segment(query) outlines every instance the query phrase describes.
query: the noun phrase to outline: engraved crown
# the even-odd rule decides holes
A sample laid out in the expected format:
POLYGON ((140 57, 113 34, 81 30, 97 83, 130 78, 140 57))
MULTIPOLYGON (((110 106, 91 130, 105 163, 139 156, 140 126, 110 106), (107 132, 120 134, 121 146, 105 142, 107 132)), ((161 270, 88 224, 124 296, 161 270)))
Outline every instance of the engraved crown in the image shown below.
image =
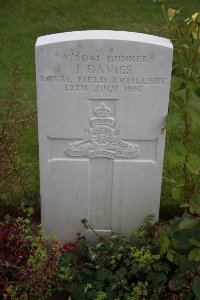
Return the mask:
POLYGON ((102 102, 98 108, 97 106, 94 110, 94 115, 95 113, 96 117, 90 118, 90 123, 93 128, 100 125, 104 125, 113 127, 115 123, 115 119, 112 117, 110 117, 111 113, 111 109, 108 107, 103 103, 102 102))
POLYGON ((98 107, 94 109, 94 112, 97 117, 107 117, 111 115, 111 109, 108 107, 103 103, 100 103, 102 104, 98 107))

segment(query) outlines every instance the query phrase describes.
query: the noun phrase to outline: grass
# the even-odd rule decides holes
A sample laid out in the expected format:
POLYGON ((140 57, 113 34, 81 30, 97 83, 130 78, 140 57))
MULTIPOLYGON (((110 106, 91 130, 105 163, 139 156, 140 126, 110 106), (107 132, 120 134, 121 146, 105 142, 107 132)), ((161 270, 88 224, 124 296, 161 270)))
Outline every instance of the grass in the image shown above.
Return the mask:
MULTIPOLYGON (((25 100, 23 104, 24 111, 28 110, 35 111, 36 107, 35 63, 34 60, 34 47, 37 37, 43 35, 60 32, 91 29, 105 29, 135 31, 148 33, 162 36, 166 26, 165 22, 159 7, 150 0, 78 0, 33 0, 11 0, 7 1, 1 1, 0 16, 0 64, 1 68, 0 91, 0 99, 9 98, 11 86, 10 70, 17 62, 21 63, 23 69, 25 100)), ((16 147, 18 154, 17 163, 23 163, 24 168, 21 174, 26 190, 29 195, 39 193, 38 149, 37 134, 37 121, 36 119, 16 135, 17 142, 16 147)), ((195 11, 200 10, 200 4, 199 0, 175 0, 168 2, 175 8, 183 7, 183 15, 186 17, 195 11)), ((169 193, 164 190, 161 204, 166 206, 166 200, 170 199, 169 193)), ((13 203, 9 194, 4 194, 3 199, 6 204, 13 203)), ((18 199, 21 192, 19 188, 16 192, 16 199, 18 199)))

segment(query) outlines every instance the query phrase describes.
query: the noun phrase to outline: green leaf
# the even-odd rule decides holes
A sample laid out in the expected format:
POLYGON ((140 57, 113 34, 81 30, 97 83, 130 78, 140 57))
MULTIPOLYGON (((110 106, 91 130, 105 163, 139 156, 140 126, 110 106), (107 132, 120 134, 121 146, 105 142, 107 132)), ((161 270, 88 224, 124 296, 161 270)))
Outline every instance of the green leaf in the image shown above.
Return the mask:
MULTIPOLYGON (((196 87, 196 82, 192 79, 188 82, 187 83, 187 88, 191 91, 193 91, 196 87)), ((190 68, 191 73, 192 71, 192 69, 190 68)))
POLYGON ((173 189, 172 187, 171 193, 174 200, 176 200, 180 198, 181 192, 182 192, 180 188, 174 187, 173 189))
POLYGON ((181 108, 182 109, 184 101, 183 97, 175 95, 173 95, 173 98, 175 106, 180 109, 181 108))
POLYGON ((200 248, 198 248, 197 254, 195 258, 195 261, 200 261, 200 248))
POLYGON ((181 116, 180 112, 176 111, 170 111, 170 112, 167 117, 166 120, 166 127, 168 130, 173 128, 173 127, 177 126, 177 125, 179 122, 181 118, 181 116))
POLYGON ((180 265, 180 269, 181 273, 185 273, 187 271, 192 271, 192 272, 196 270, 199 265, 199 263, 195 261, 189 261, 188 259, 188 255, 186 256, 187 255, 182 255, 179 257, 180 265))
POLYGON ((180 208, 189 208, 191 205, 188 203, 184 203, 180 205, 180 208))
POLYGON ((108 270, 98 270, 96 273, 96 279, 100 281, 103 281, 110 278, 112 276, 112 272, 108 270))
POLYGON ((199 128, 200 126, 199 115, 199 111, 195 110, 197 109, 190 108, 188 111, 189 119, 190 117, 191 128, 194 130, 199 128))
POLYGON ((168 151, 167 156, 168 161, 173 165, 178 165, 184 163, 185 160, 186 150, 182 143, 177 143, 174 145, 174 149, 170 151, 168 151))
POLYGON ((199 261, 200 261, 200 249, 198 248, 194 248, 189 252, 188 257, 189 261, 194 261, 192 260, 199 261))
POLYGON ((170 164, 175 166, 178 165, 183 164, 185 159, 185 156, 181 154, 181 155, 174 150, 170 150, 172 151, 168 151, 167 155, 167 159, 170 164))
POLYGON ((161 235, 158 242, 160 247, 160 252, 161 254, 166 253, 166 252, 169 248, 170 244, 171 246, 171 241, 166 235, 162 235, 162 237, 161 235))
POLYGON ((188 229, 192 228, 196 225, 198 224, 198 220, 197 220, 190 218, 184 218, 179 224, 179 229, 183 230, 184 229, 188 229))
POLYGON ((197 247, 200 247, 200 241, 193 239, 189 239, 188 241, 193 245, 197 247))
POLYGON ((172 80, 172 91, 175 92, 179 91, 183 89, 185 89, 186 85, 185 81, 183 81, 183 78, 181 81, 180 77, 174 76, 174 78, 172 80))
POLYGON ((192 206, 190 206, 189 211, 191 214, 195 214, 196 212, 194 207, 192 206))
POLYGON ((178 188, 181 188, 185 186, 185 183, 182 181, 178 181, 176 184, 177 189, 178 188))
POLYGON ((147 215, 147 216, 144 220, 144 225, 147 226, 153 223, 155 219, 155 215, 154 214, 151 214, 147 215))
POLYGON ((196 175, 199 175, 200 169, 200 157, 197 156, 197 155, 191 154, 193 155, 189 155, 188 160, 186 164, 186 165, 190 172, 196 175))
POLYGON ((167 258, 170 262, 174 262, 174 257, 176 252, 174 250, 170 249, 167 253, 167 258))
POLYGON ((176 230, 173 234, 173 244, 176 249, 177 250, 181 249, 182 250, 189 250, 193 247, 192 246, 188 241, 189 238, 191 238, 190 232, 188 232, 192 230, 184 229, 182 230, 176 230))
POLYGON ((200 280, 196 281, 192 286, 192 290, 195 295, 197 298, 198 299, 200 299, 200 280))
POLYGON ((152 272, 148 274, 147 279, 148 281, 152 281, 152 285, 154 289, 155 288, 162 282, 166 282, 167 280, 167 275, 166 277, 165 273, 161 272, 152 272))
POLYGON ((155 262, 153 265, 154 270, 159 272, 164 271, 162 272, 167 273, 171 270, 170 269, 168 264, 163 262, 164 261, 157 261, 159 262, 155 262))

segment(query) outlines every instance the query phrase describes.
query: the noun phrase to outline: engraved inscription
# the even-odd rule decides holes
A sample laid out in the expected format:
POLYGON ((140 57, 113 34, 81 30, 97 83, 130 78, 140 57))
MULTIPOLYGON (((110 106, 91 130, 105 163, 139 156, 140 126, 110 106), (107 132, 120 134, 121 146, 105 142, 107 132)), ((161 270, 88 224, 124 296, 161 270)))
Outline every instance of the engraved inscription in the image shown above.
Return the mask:
POLYGON ((116 56, 117 55, 113 56, 107 56, 107 61, 110 62, 127 62, 144 63, 148 63, 150 59, 148 56, 144 56, 136 55, 138 56, 126 55, 127 56, 122 55, 116 56))
POLYGON ((61 60, 63 60, 71 62, 99 62, 100 58, 99 54, 96 55, 95 53, 94 55, 80 54, 79 52, 75 52, 73 49, 69 49, 71 50, 68 50, 64 53, 60 53, 59 56, 61 60))
MULTIPOLYGON (((112 65, 107 64, 103 65, 103 64, 98 65, 94 65, 90 64, 92 65, 87 65, 87 67, 86 72, 89 74, 98 74, 103 75, 101 74, 112 75, 118 75, 133 74, 134 70, 134 66, 132 65, 116 65, 112 64, 112 65)), ((77 67, 79 66, 80 67, 78 64, 77 67)), ((80 71, 80 70, 81 69, 77 70, 80 71)))
POLYGON ((94 113, 95 117, 90 117, 90 123, 91 127, 87 130, 87 138, 83 141, 73 143, 69 144, 65 150, 65 153, 70 156, 76 156, 80 157, 82 156, 86 156, 90 158, 100 157, 104 157, 112 159, 116 157, 127 158, 132 158, 136 157, 140 154, 138 145, 131 144, 120 139, 119 132, 115 127, 115 119, 111 115, 111 109, 102 102, 100 106, 95 108, 94 113))
MULTIPOLYGON (((63 60, 71 62, 87 63, 90 62, 99 62, 100 60, 100 55, 98 54, 86 55, 88 54, 82 54, 78 51, 73 50, 75 49, 69 49, 71 50, 64 52, 66 53, 60 53, 59 55, 61 60, 63 60)), ((151 56, 141 55, 107 55, 106 57, 106 61, 109 62, 122 62, 141 63, 148 63, 156 56, 153 54, 149 55, 151 56)))
POLYGON ((146 88, 155 87, 161 87, 167 84, 168 79, 161 74, 153 74, 153 67, 152 63, 155 61, 156 57, 154 53, 147 54, 144 49, 139 51, 142 53, 133 52, 126 50, 126 54, 123 55, 114 48, 105 48, 104 52, 100 49, 93 49, 89 55, 85 49, 78 47, 64 49, 56 53, 59 70, 62 63, 62 72, 58 74, 55 73, 56 65, 53 72, 49 74, 40 74, 40 80, 41 84, 54 84, 56 87, 63 86, 65 92, 70 93, 89 93, 112 94, 123 93, 128 94, 141 94, 146 88), (149 70, 148 74, 152 74, 152 76, 142 76, 141 69, 144 71, 149 70))
POLYGON ((69 84, 65 85, 65 91, 70 92, 87 92, 88 88, 87 85, 79 84, 71 85, 73 84, 69 84))

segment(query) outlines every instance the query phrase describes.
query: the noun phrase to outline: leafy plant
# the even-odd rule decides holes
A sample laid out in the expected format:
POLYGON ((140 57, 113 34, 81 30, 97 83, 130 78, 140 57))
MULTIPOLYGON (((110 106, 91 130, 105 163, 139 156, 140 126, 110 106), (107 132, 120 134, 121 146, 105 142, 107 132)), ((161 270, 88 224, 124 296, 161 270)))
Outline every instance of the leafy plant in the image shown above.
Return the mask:
POLYGON ((167 160, 170 168, 174 167, 182 172, 178 172, 179 175, 173 178, 164 177, 168 182, 172 184, 172 196, 175 200, 182 199, 182 202, 189 202, 195 194, 199 183, 200 165, 200 159, 198 152, 194 152, 192 145, 195 138, 195 134, 200 128, 199 115, 200 117, 200 87, 199 89, 200 81, 200 13, 196 12, 190 17, 183 21, 180 19, 181 10, 177 10, 166 5, 164 0, 154 0, 160 4, 166 20, 168 27, 169 36, 173 42, 174 48, 173 75, 171 93, 170 108, 166 126, 169 131, 175 136, 176 142, 167 155, 167 160))
MULTIPOLYGON (((83 237, 79 238, 75 252, 71 252, 71 250, 63 251, 57 269, 57 285, 60 291, 65 291, 70 299, 105 299, 116 300, 125 299, 130 300, 149 299, 153 300, 172 299, 180 299, 184 300, 193 299, 199 299, 200 295, 200 260, 194 259, 190 260, 190 250, 199 243, 192 241, 190 238, 199 235, 199 223, 197 227, 181 228, 186 217, 185 213, 182 217, 176 218, 167 226, 146 224, 136 231, 131 233, 128 237, 122 237, 113 231, 109 236, 103 237, 99 237, 96 245, 92 244, 83 237), (78 250, 79 255, 75 254, 78 250)), ((84 227, 92 229, 87 221, 83 219, 84 227)))
MULTIPOLYGON (((114 232, 104 238, 100 236, 93 230, 98 237, 95 245, 88 241, 83 236, 79 237, 77 242, 69 242, 62 246, 56 241, 50 242, 44 235, 40 227, 31 226, 32 209, 22 209, 16 221, 7 217, 0 227, 0 292, 5 299, 45 299, 57 292, 64 292, 68 300, 76 299, 117 300, 136 300, 147 299, 151 300, 174 299, 200 299, 200 258, 192 253, 193 249, 199 249, 199 234, 200 223, 198 217, 195 222, 188 222, 191 218, 190 210, 198 208, 187 206, 186 211, 180 218, 176 218, 168 225, 157 224, 151 225, 149 217, 141 228, 124 237, 114 232)), ((84 227, 92 229, 87 220, 83 220, 84 227)))
MULTIPOLYGON (((145 226, 133 233, 128 237, 120 237, 117 233, 113 232, 106 237, 99 236, 96 245, 94 245, 81 236, 78 241, 79 252, 83 254, 77 258, 77 256, 68 252, 63 253, 59 262, 57 271, 58 281, 61 281, 60 289, 66 291, 74 299, 127 299, 131 300, 145 298, 151 289, 147 280, 147 275, 156 269, 156 264, 160 257, 156 250, 155 244, 153 240, 149 238, 145 226)), ((92 228, 87 221, 83 219, 83 223, 86 228, 92 228)))
POLYGON ((22 165, 18 162, 17 158, 17 154, 15 149, 16 137, 20 129, 22 128, 32 121, 35 113, 27 111, 24 111, 23 106, 24 106, 23 83, 22 69, 20 64, 16 64, 12 69, 11 74, 11 83, 10 94, 7 99, 1 99, 0 138, 0 170, 1 176, 0 189, 1 191, 0 196, 0 200, 3 199, 4 195, 9 193, 13 199, 16 189, 20 187, 23 194, 26 195, 26 191, 23 182, 21 172, 22 174, 22 165))
POLYGON ((31 225, 31 216, 33 212, 31 208, 27 209, 22 208, 17 219, 13 219, 7 218, 0 226, 0 294, 3 295, 4 299, 46 299, 53 291, 53 277, 59 256, 61 246, 57 241, 49 242, 39 226, 35 228, 31 225))
POLYGON ((182 216, 174 219, 169 226, 165 227, 159 231, 158 243, 160 247, 160 253, 162 257, 166 257, 169 266, 170 266, 172 275, 167 286, 162 284, 162 287, 158 287, 157 292, 161 295, 166 295, 169 291, 173 291, 179 298, 177 299, 194 299, 194 294, 200 300, 200 209, 200 202, 196 200, 197 201, 192 201, 194 205, 186 203, 182 205, 186 210, 182 216))

